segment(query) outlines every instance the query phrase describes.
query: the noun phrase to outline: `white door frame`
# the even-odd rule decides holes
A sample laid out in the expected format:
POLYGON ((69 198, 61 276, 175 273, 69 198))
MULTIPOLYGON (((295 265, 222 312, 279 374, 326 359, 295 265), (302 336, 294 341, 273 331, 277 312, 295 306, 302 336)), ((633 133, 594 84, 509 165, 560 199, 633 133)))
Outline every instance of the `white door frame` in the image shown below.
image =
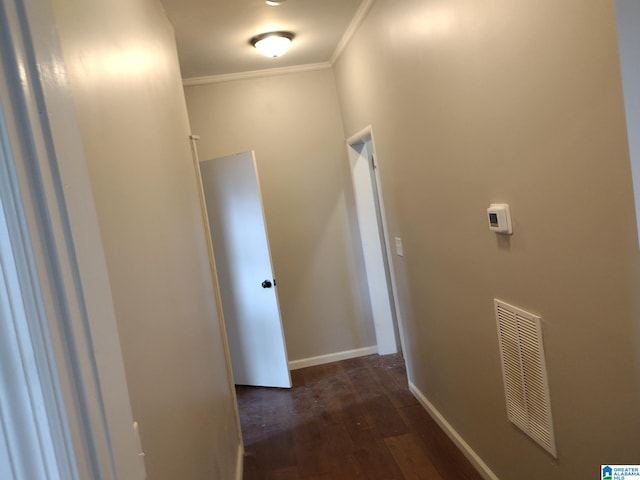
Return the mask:
POLYGON ((640 53, 637 46, 640 41, 640 5, 637 0, 615 0, 619 52, 625 108, 627 134, 634 195, 635 199, 636 224, 638 232, 638 238, 640 242, 640 53))
MULTIPOLYGON (((218 277, 213 248, 213 243, 211 234, 204 190, 200 166, 200 161, 197 146, 197 142, 202 138, 196 134, 191 134, 189 138, 191 143, 193 166, 196 179, 203 229, 204 229, 209 263, 216 303, 217 312, 219 321, 218 324, 221 334, 227 373, 227 379, 229 388, 232 393, 235 420, 238 432, 242 432, 234 379, 231 361, 231 357, 228 340, 220 290, 220 286, 218 277)), ((242 438, 240 438, 241 455, 238 456, 240 460, 244 454, 244 446, 242 438)))
POLYGON ((363 208, 366 217, 374 218, 379 235, 373 235, 365 241, 361 234, 367 279, 379 354, 396 353, 398 348, 398 337, 403 351, 406 351, 394 271, 391 259, 391 252, 383 199, 379 168, 372 127, 368 126, 346 140, 357 208, 360 223, 363 212, 359 211, 363 208), (367 168, 354 169, 359 160, 366 162, 367 168), (358 204, 358 195, 363 195, 367 201, 362 205, 358 204), (371 150, 363 156, 362 149, 364 143, 371 150), (375 160, 375 169, 369 159, 370 154, 375 160), (367 182, 371 185, 370 189, 366 187, 367 182))
MULTIPOLYGON (((25 308, 38 313, 30 318, 30 342, 36 357, 34 369, 45 393, 46 416, 54 427, 52 434, 61 442, 55 452, 56 460, 66 465, 62 471, 71 478, 129 479, 140 480, 146 478, 140 451, 140 443, 134 428, 106 265, 75 107, 55 26, 56 22, 50 3, 36 0, 0 0, 0 17, 3 21, 0 37, 0 96, 6 127, 2 144, 6 158, 5 171, 13 171, 4 179, 12 193, 2 198, 13 244, 21 258, 17 270, 25 308)), ((33 402, 24 409, 37 409, 43 406, 33 402)), ((61 478, 52 473, 47 479, 61 478)), ((45 452, 30 452, 41 456, 45 452)))

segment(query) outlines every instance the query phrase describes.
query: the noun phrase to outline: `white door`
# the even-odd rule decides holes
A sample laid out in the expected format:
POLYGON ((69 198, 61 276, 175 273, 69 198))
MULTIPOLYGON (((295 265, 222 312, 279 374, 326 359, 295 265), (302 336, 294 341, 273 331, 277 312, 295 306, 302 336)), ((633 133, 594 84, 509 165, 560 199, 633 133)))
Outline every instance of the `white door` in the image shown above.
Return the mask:
POLYGON ((248 152, 201 162, 200 167, 219 282, 223 313, 227 332, 235 384, 243 385, 281 387, 289 388, 291 384, 282 325, 273 275, 254 154, 248 152))

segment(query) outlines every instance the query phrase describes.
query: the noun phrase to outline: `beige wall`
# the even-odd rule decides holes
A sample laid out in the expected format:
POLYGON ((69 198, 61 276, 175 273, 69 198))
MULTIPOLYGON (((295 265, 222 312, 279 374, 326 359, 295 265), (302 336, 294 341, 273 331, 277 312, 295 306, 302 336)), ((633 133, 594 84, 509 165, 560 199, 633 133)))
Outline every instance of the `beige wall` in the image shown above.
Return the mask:
POLYGON ((188 136, 190 132, 172 30, 158 1, 54 0, 54 4, 68 72, 81 126, 118 324, 134 418, 140 423, 148 479, 155 480, 234 478, 237 452, 240 440, 216 310, 188 136))
POLYGON ((188 87, 185 91, 192 128, 202 138, 198 145, 200 161, 255 149, 286 341, 290 361, 366 347, 376 344, 366 299, 366 288, 362 284, 362 257, 354 254, 354 246, 358 240, 351 206, 353 201, 346 151, 332 70, 323 70, 188 87))
POLYGON ((378 0, 335 68, 346 136, 369 124, 373 125, 391 235, 403 237, 405 257, 394 257, 406 326, 413 382, 502 480, 596 478, 601 463, 639 462, 640 404, 638 356, 639 341, 637 303, 638 254, 617 47, 613 2, 490 0, 486 1, 378 0), (555 461, 513 427, 506 418, 492 299, 496 297, 542 315, 559 461, 555 461), (511 237, 499 237, 488 230, 484 211, 491 202, 509 202, 515 229, 511 237))

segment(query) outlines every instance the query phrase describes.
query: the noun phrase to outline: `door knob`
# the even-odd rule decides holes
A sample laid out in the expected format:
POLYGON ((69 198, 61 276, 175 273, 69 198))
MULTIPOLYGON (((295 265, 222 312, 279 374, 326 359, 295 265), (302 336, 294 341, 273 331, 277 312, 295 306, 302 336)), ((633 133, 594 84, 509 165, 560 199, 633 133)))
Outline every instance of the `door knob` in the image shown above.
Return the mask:
POLYGON ((272 286, 272 282, 268 280, 264 280, 266 281, 263 281, 261 285, 262 285, 263 288, 271 288, 272 286))

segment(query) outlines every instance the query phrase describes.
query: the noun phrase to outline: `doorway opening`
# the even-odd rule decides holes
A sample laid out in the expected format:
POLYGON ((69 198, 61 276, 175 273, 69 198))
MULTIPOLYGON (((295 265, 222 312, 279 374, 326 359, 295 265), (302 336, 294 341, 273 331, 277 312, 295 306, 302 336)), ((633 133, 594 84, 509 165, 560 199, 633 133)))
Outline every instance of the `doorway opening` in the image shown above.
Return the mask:
POLYGON ((391 256, 388 239, 389 237, 386 222, 376 153, 372 128, 369 126, 348 139, 347 145, 356 206, 364 263, 378 351, 380 355, 396 353, 403 342, 396 284, 390 262, 391 256))

